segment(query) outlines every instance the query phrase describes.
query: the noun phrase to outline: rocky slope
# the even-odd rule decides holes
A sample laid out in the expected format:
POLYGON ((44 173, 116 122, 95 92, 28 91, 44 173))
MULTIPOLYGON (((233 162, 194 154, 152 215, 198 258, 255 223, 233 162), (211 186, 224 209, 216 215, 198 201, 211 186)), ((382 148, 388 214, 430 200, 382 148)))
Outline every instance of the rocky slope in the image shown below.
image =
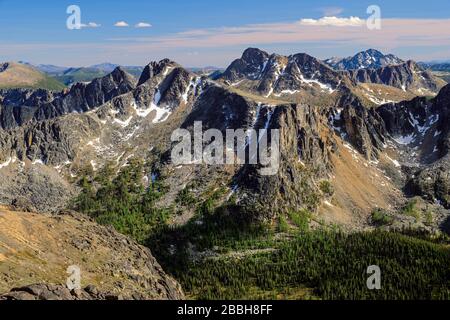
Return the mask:
POLYGON ((184 295, 179 286, 173 279, 167 276, 151 254, 150 250, 139 245, 133 241, 111 229, 99 225, 77 213, 66 213, 55 216, 11 211, 0 206, 0 294, 0 299, 63 300, 116 299, 183 299, 184 295), (66 269, 74 264, 81 269, 81 280, 82 290, 69 291, 66 286, 66 280, 69 276, 66 269))
POLYGON ((431 201, 437 201, 447 208, 450 208, 449 201, 450 189, 449 170, 449 145, 450 133, 449 124, 450 85, 446 85, 440 92, 438 96, 431 100, 420 98, 398 104, 382 106, 378 112, 385 122, 388 132, 403 148, 400 163, 404 163, 409 173, 406 191, 413 195, 419 195, 431 201))

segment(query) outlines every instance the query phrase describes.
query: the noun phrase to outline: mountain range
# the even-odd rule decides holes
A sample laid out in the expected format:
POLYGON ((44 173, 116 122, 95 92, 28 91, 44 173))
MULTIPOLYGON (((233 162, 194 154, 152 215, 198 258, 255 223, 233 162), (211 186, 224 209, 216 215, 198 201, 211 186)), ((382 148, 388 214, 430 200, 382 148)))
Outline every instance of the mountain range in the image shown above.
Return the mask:
MULTIPOLYGON (((320 60, 304 53, 287 56, 269 53, 250 47, 225 70, 213 73, 193 72, 168 59, 151 62, 135 77, 124 68, 110 65, 94 66, 95 70, 107 73, 88 82, 79 82, 62 91, 26 88, 0 89, 0 180, 0 202, 22 211, 55 212, 66 209, 77 195, 90 195, 93 189, 112 188, 105 176, 108 172, 117 184, 132 177, 152 192, 149 212, 161 214, 170 229, 165 234, 157 234, 158 256, 169 261, 178 253, 186 253, 195 261, 209 255, 220 255, 220 248, 207 247, 204 237, 194 245, 195 233, 186 239, 178 234, 171 240, 170 230, 176 227, 202 228, 217 209, 221 220, 212 225, 217 227, 229 219, 240 225, 261 223, 272 224, 288 219, 292 225, 302 224, 291 212, 306 212, 312 226, 338 226, 344 230, 373 230, 381 211, 386 231, 414 226, 415 230, 431 232, 449 232, 450 211, 450 121, 450 85, 419 64, 369 49, 351 58, 320 60), (262 175, 260 165, 177 165, 169 158, 173 147, 171 136, 175 129, 182 128, 192 132, 197 121, 202 121, 203 129, 216 129, 223 133, 228 129, 278 129, 280 133, 280 168, 274 176, 262 175), (409 206, 414 197, 414 215, 401 214, 401 208, 409 206), (143 164, 142 177, 131 170, 140 160, 143 164)), ((134 210, 113 207, 129 215, 114 226, 133 236, 154 229, 153 222, 163 218, 145 216, 138 219, 147 227, 132 232, 129 220, 137 214, 134 210)), ((108 216, 92 204, 93 198, 87 197, 80 208, 107 223, 120 217, 108 216)), ((130 202, 136 184, 130 184, 125 194, 118 190, 116 196, 130 202)), ((54 74, 61 72, 58 68, 46 66, 41 69, 54 74)), ((100 197, 107 198, 109 193, 105 191, 100 197)))
MULTIPOLYGON (((267 187, 265 183, 283 184, 283 188, 289 188, 290 182, 281 182, 296 165, 298 156, 308 166, 316 166, 321 174, 310 178, 311 182, 333 174, 329 148, 334 145, 333 130, 341 132, 340 142, 349 144, 368 161, 378 161, 391 134, 386 127, 386 121, 377 110, 385 110, 380 105, 389 98, 389 109, 406 99, 412 100, 416 94, 436 95, 443 86, 442 81, 423 70, 413 62, 373 69, 361 69, 354 71, 335 71, 319 60, 306 54, 298 54, 287 57, 249 48, 221 74, 217 81, 192 73, 169 59, 147 64, 138 81, 119 66, 108 75, 88 83, 77 83, 65 92, 57 93, 41 90, 14 89, 1 91, 0 123, 2 139, 3 168, 17 167, 21 163, 33 165, 45 164, 65 187, 60 190, 73 190, 64 180, 65 175, 76 177, 85 165, 97 169, 109 161, 124 163, 131 155, 149 158, 148 147, 140 147, 149 144, 164 154, 170 147, 167 143, 170 131, 177 127, 191 127, 194 121, 202 120, 204 126, 220 129, 258 127, 263 125, 265 117, 271 117, 268 126, 283 127, 302 132, 303 137, 297 141, 299 154, 291 154, 293 164, 288 161, 275 182, 259 178, 257 183, 248 179, 256 176, 247 172, 253 168, 245 166, 228 178, 236 184, 243 180, 242 190, 252 185, 253 190, 242 191, 255 194, 251 198, 256 201, 267 187), (287 124, 288 109, 297 121, 303 117, 315 120, 307 125, 303 122, 287 124), (345 122, 338 127, 327 118, 335 118, 345 122), (322 132, 331 130, 325 137, 322 132), (297 107, 291 110, 294 103, 297 107)), ((304 203, 294 195, 299 192, 293 182, 292 191, 283 193, 280 204, 302 207, 304 203)), ((10 194, 3 190, 2 199, 12 201, 18 195, 16 191, 10 194)), ((174 179, 183 179, 177 175, 186 175, 186 168, 174 171, 174 179)), ((37 209, 51 209, 44 204, 35 203, 37 209)), ((171 168, 162 161, 160 170, 171 168)), ((27 184, 27 192, 33 192, 33 186, 27 184)), ((271 196, 281 196, 275 191, 271 196)), ((30 179, 25 176, 23 183, 30 179)), ((311 191, 317 187, 310 185, 311 191)), ((37 201, 40 197, 30 197, 37 201)), ((278 207, 272 205, 274 212, 278 207)), ((264 193, 264 199, 270 198, 264 193)))
MULTIPOLYGON (((39 65, 35 67, 50 76, 63 83, 68 86, 72 85, 78 82, 89 82, 97 78, 105 76, 113 71, 113 70, 119 66, 114 64, 108 63, 104 63, 102 64, 94 65, 87 67, 77 67, 65 68, 56 66, 46 65, 39 65)), ((131 66, 122 68, 135 77, 139 77, 142 71, 143 67, 131 66)))

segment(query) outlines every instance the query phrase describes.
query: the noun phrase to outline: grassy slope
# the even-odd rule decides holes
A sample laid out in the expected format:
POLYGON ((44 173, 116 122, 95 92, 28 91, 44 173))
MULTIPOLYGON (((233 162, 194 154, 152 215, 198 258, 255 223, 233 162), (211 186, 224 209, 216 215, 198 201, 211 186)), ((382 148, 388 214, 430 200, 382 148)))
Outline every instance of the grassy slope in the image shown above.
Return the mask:
POLYGON ((39 81, 35 86, 35 88, 39 88, 46 89, 54 91, 60 91, 67 87, 62 83, 58 81, 58 80, 48 76, 45 76, 45 78, 39 81))
POLYGON ((59 91, 65 88, 65 85, 53 78, 48 76, 41 72, 29 66, 21 64, 15 63, 11 63, 7 69, 0 73, 0 88, 4 89, 15 88, 39 88, 51 90, 55 91, 59 91))
POLYGON ((76 69, 62 75, 55 76, 55 79, 67 85, 69 85, 73 83, 82 82, 89 82, 96 78, 98 78, 102 77, 106 75, 106 73, 96 69, 82 68, 78 69, 76 69))

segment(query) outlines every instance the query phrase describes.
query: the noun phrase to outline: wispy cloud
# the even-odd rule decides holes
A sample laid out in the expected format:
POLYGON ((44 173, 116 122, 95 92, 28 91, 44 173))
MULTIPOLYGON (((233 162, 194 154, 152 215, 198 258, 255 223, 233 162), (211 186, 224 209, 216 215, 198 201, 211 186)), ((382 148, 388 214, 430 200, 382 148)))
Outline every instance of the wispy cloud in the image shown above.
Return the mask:
MULTIPOLYGON (((116 63, 148 63, 148 61, 168 57, 186 65, 198 65, 211 64, 223 66, 241 54, 243 49, 250 46, 260 47, 269 51, 287 54, 298 52, 307 52, 321 58, 336 55, 349 55, 361 49, 374 48, 397 54, 407 59, 450 59, 450 19, 382 19, 382 30, 369 30, 365 24, 355 26, 318 23, 304 23, 304 20, 288 22, 242 25, 228 27, 191 29, 180 32, 156 36, 115 38, 97 42, 75 43, 0 43, 0 51, 3 56, 11 60, 27 60, 48 61, 71 61, 66 64, 74 64, 75 59, 80 64, 91 64, 110 59, 116 63)), ((317 22, 322 19, 309 19, 317 22)))
POLYGON ((101 27, 101 25, 97 23, 93 22, 89 22, 88 24, 81 24, 81 28, 97 28, 101 27))
POLYGON ((322 18, 315 20, 317 19, 301 19, 300 24, 307 26, 328 26, 345 27, 349 26, 350 27, 358 27, 363 25, 367 22, 366 21, 358 17, 340 18, 333 16, 327 16, 322 18))
POLYGON ((123 21, 119 21, 115 23, 114 26, 117 27, 129 27, 129 24, 127 22, 123 21))
POLYGON ((144 22, 140 22, 136 24, 135 27, 138 28, 149 28, 153 26, 149 23, 144 22))
POLYGON ((270 45, 305 42, 310 43, 334 43, 385 48, 393 48, 401 46, 425 46, 450 45, 450 19, 382 19, 382 30, 369 30, 363 19, 357 17, 347 18, 339 18, 334 17, 318 19, 304 19, 294 22, 289 22, 247 25, 231 27, 196 29, 157 37, 114 38, 109 40, 117 41, 136 42, 136 46, 145 46, 149 48, 215 48, 237 46, 270 45))

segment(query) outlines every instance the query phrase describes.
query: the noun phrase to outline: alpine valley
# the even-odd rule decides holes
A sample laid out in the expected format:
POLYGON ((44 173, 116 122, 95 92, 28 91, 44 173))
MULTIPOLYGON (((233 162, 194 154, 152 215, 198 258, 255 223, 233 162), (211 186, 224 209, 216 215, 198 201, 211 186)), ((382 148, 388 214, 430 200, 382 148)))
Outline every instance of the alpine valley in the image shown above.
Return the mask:
POLYGON ((401 299, 450 299, 449 239, 450 229, 450 86, 425 65, 371 49, 347 58, 332 58, 322 61, 304 53, 285 56, 250 47, 224 70, 210 68, 200 71, 185 68, 170 59, 150 63, 143 68, 105 65, 95 66, 104 73, 92 80, 76 82, 75 69, 68 71, 52 66, 33 67, 14 63, 0 65, 0 200, 0 289, 0 299, 105 299, 109 298, 156 299, 401 299), (217 129, 225 135, 227 129, 278 129, 280 133, 280 168, 274 176, 261 175, 260 165, 176 165, 171 160, 172 132, 180 127, 192 131, 199 120, 205 129, 217 129), (65 288, 65 265, 78 264, 87 274, 82 291, 68 292, 65 288), (366 271, 369 265, 378 265, 383 271, 383 290, 367 290, 366 271), (29 87, 21 78, 26 70, 40 76, 29 87), (59 91, 38 84, 43 83, 72 85, 59 91))

